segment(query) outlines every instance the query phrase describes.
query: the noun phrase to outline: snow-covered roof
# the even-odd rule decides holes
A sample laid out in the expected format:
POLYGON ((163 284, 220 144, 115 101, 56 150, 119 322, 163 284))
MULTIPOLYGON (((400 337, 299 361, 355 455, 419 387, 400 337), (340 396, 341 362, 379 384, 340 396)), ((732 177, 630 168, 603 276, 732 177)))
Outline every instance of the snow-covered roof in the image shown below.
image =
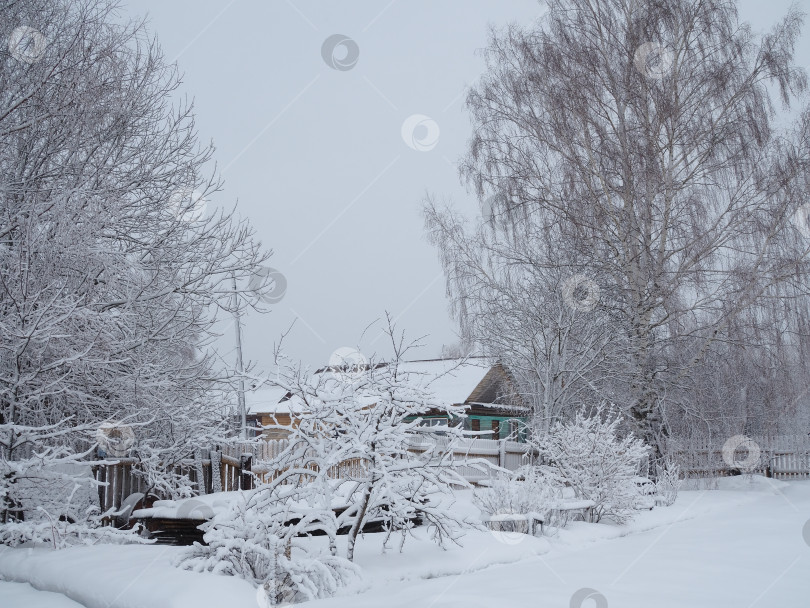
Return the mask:
POLYGON ((516 413, 523 412, 528 412, 529 408, 526 406, 514 404, 494 403, 486 403, 473 401, 468 403, 468 405, 497 410, 501 410, 508 409, 508 410, 516 413))
MULTIPOLYGON (((446 359, 424 360, 401 362, 398 370, 413 386, 428 390, 439 401, 448 405, 464 403, 483 379, 492 366, 488 361, 482 358, 469 358, 465 360, 459 359, 446 359)), ((284 399, 286 392, 282 389, 274 386, 261 388, 245 393, 248 414, 270 413, 283 414, 300 411, 301 407, 298 398, 284 399)), ((320 373, 332 373, 328 371, 320 373)))
POLYGON ((407 374, 408 382, 430 391, 436 399, 448 405, 464 403, 483 379, 492 366, 489 362, 481 358, 470 358, 466 360, 454 359, 444 359, 402 362, 399 367, 399 372, 407 374))
POLYGON ((245 401, 248 414, 267 413, 290 413, 290 404, 289 400, 282 401, 286 394, 286 390, 277 386, 263 386, 261 388, 245 392, 245 401))

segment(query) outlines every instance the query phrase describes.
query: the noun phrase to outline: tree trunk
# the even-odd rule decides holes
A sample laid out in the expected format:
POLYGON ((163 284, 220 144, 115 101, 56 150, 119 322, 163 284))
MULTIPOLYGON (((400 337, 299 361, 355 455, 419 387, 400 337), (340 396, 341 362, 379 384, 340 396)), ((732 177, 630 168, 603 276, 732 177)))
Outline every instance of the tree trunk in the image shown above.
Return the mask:
POLYGON ((347 559, 352 562, 354 558, 354 550, 357 537, 362 528, 363 523, 370 501, 373 484, 373 480, 366 484, 356 519, 349 532, 348 537, 347 559))

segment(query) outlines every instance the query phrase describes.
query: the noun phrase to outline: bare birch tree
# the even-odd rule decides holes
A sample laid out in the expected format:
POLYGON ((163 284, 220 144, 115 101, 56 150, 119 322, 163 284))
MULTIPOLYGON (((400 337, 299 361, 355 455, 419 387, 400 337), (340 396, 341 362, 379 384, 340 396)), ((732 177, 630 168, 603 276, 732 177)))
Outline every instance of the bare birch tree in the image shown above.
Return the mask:
POLYGON ((771 32, 759 37, 739 19, 736 4, 727 0, 664 0, 654 3, 629 0, 550 0, 547 16, 536 26, 494 32, 487 52, 488 70, 466 99, 473 119, 473 135, 460 172, 483 201, 495 192, 493 222, 516 226, 530 217, 547 231, 548 265, 559 264, 551 250, 566 250, 569 260, 562 267, 570 277, 580 273, 596 278, 602 290, 600 303, 615 320, 627 343, 625 370, 630 397, 627 408, 640 436, 661 453, 667 430, 664 418, 667 403, 733 321, 766 297, 771 287, 806 276, 809 249, 791 222, 806 196, 808 113, 787 114, 806 89, 806 75, 793 61, 793 50, 804 15, 792 8, 771 32))
POLYGON ((432 203, 427 206, 426 221, 432 243, 439 245, 451 297, 465 339, 478 344, 487 355, 502 362, 516 382, 520 400, 531 407, 533 431, 544 437, 556 422, 573 416, 580 407, 618 399, 622 395, 616 372, 623 347, 621 333, 604 308, 599 306, 600 292, 597 282, 582 275, 571 281, 561 263, 551 263, 545 256, 545 232, 527 217, 517 226, 487 222, 471 231, 457 214, 448 209, 441 209, 432 203))

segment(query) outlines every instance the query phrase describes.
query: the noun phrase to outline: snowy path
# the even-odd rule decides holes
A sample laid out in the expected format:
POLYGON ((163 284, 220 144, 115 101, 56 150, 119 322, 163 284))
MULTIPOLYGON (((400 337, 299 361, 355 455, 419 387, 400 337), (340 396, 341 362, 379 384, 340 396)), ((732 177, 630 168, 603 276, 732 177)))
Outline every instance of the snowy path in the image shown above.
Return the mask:
POLYGON ((0 580, 0 596, 2 608, 83 608, 82 605, 71 600, 60 594, 44 591, 40 591, 35 589, 26 583, 9 582, 0 580))
MULTIPOLYGON (((661 608, 718 608, 726 606, 737 608, 810 607, 810 548, 802 536, 803 527, 810 517, 810 482, 796 482, 784 490, 784 495, 757 494, 746 504, 734 505, 656 529, 528 559, 515 564, 492 567, 482 571, 451 577, 390 585, 358 596, 314 602, 307 607, 340 608, 418 607, 423 608, 488 608, 499 605, 514 607, 569 607, 573 593, 582 588, 594 589, 604 596, 604 602, 586 601, 582 607, 661 608)), ((691 503, 683 517, 690 517, 690 511, 699 511, 703 500, 712 500, 711 493, 683 493, 691 503)))

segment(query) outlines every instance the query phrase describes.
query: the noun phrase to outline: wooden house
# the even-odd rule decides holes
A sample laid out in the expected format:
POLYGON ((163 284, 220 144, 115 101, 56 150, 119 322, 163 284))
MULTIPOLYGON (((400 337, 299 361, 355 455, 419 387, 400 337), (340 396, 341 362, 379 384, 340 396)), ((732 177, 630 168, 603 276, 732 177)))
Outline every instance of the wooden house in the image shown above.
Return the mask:
POLYGON ((440 359, 406 362, 401 367, 404 371, 411 372, 417 377, 423 376, 431 391, 448 405, 464 406, 466 416, 462 421, 450 420, 442 412, 429 412, 422 417, 423 424, 432 426, 461 424, 465 430, 481 432, 484 439, 510 439, 514 441, 525 441, 529 410, 520 399, 514 382, 505 367, 499 363, 492 363, 482 357, 472 357, 462 361, 455 359, 440 359))
MULTIPOLYGON (((520 402, 513 382, 507 370, 499 363, 492 364, 483 358, 473 357, 465 360, 453 359, 436 359, 401 362, 399 370, 416 386, 428 389, 434 396, 446 405, 459 405, 464 407, 466 416, 463 420, 450 420, 446 414, 438 410, 430 411, 421 416, 423 426, 462 425, 465 430, 480 432, 483 438, 525 441, 528 408, 520 402)), ((299 401, 275 386, 246 392, 249 424, 256 428, 278 425, 295 425, 295 413, 300 411, 299 401)), ((281 439, 287 434, 283 429, 266 429, 264 432, 268 439, 281 439)))
POLYGON ((287 391, 276 386, 265 386, 245 393, 248 427, 256 429, 265 428, 264 435, 269 439, 283 439, 288 433, 282 429, 266 428, 275 425, 288 426, 294 423, 294 414, 299 411, 287 391))

